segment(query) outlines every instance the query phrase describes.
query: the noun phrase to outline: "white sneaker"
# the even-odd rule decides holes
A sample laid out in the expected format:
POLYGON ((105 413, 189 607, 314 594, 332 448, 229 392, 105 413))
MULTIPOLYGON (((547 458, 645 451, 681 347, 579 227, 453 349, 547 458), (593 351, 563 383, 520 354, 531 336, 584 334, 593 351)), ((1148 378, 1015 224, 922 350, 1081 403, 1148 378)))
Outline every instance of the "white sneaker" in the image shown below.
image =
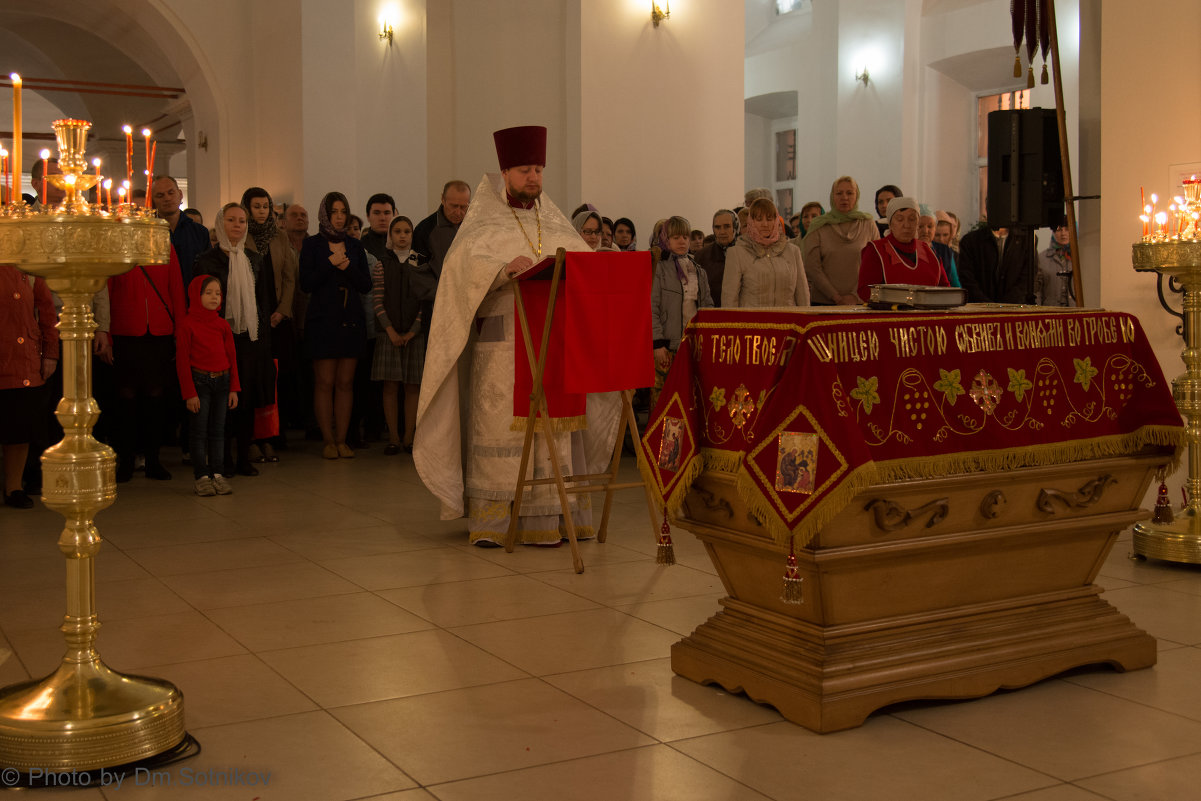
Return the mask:
POLYGON ((194 485, 194 491, 196 495, 206 497, 217 495, 217 490, 212 479, 207 476, 203 476, 195 480, 194 485))
POLYGON ((233 493, 233 489, 224 476, 220 474, 217 474, 212 477, 212 485, 217 495, 228 495, 233 493))

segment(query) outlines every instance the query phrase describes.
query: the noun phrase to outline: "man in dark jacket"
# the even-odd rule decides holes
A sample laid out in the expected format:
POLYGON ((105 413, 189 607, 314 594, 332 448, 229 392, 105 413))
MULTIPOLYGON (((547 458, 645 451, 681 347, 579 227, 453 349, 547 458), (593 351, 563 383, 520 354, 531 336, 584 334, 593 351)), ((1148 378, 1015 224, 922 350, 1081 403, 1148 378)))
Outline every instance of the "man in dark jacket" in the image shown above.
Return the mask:
POLYGON ((183 287, 189 286, 192 276, 192 266, 196 257, 211 247, 208 229, 181 213, 182 193, 175 178, 168 175, 155 176, 152 186, 151 200, 159 217, 167 221, 171 230, 170 239, 177 255, 183 287))
POLYGON ((372 254, 376 259, 382 261, 387 251, 389 225, 396 214, 396 207, 393 199, 390 195, 383 193, 378 193, 371 196, 367 202, 365 212, 368 229, 362 234, 360 241, 368 252, 372 254))
POLYGON ((702 247, 695 257, 696 261, 706 272, 715 305, 720 305, 722 285, 727 250, 734 242, 738 229, 737 217, 733 211, 722 209, 715 213, 712 223, 714 240, 702 247))
POLYGON ((1035 251, 1031 244, 1033 232, 1017 229, 979 227, 968 233, 960 241, 958 268, 961 285, 966 290, 968 302, 1012 303, 1017 304, 1032 303, 1033 299, 1029 297, 1033 272, 1036 268, 1035 251))
POLYGON ((471 188, 466 182, 459 180, 451 180, 444 186, 440 207, 432 214, 418 223, 414 231, 412 249, 427 258, 435 275, 440 277, 443 260, 467 211, 471 198, 471 188))

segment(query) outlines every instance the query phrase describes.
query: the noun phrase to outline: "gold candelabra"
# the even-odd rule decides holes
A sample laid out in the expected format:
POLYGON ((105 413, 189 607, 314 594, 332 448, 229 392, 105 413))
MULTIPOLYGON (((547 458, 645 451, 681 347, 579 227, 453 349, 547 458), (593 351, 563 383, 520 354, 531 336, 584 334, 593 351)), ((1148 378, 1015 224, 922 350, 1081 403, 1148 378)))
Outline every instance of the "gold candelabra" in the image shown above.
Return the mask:
POLYGON ((185 736, 182 692, 166 681, 118 673, 104 665, 95 646, 99 626, 94 593, 94 561, 102 543, 93 518, 116 500, 114 451, 91 436, 100 411, 91 393, 91 345, 96 327, 91 308, 92 297, 109 279, 139 264, 166 264, 170 254, 169 228, 149 210, 125 203, 114 207, 87 203, 84 192, 96 183, 97 176, 84 174, 86 137, 90 122, 62 119, 54 123, 63 175, 46 176, 67 195, 58 206, 33 208, 18 200, 0 209, 0 261, 42 278, 64 301, 59 323, 64 389, 55 413, 64 430, 64 439, 43 453, 43 503, 67 519, 57 545, 67 560, 66 615, 61 626, 67 649, 60 666, 46 678, 0 688, 0 765, 25 770, 90 770, 126 764, 160 754, 177 746, 185 736))
POLYGON ((1184 289, 1183 305, 1185 346, 1181 355, 1186 371, 1172 382, 1174 399, 1185 420, 1185 437, 1188 447, 1187 508, 1170 523, 1143 522, 1134 526, 1133 546, 1135 555, 1188 563, 1201 563, 1201 240, 1166 239, 1138 242, 1133 245, 1133 266, 1136 271, 1153 272, 1175 277, 1184 289))

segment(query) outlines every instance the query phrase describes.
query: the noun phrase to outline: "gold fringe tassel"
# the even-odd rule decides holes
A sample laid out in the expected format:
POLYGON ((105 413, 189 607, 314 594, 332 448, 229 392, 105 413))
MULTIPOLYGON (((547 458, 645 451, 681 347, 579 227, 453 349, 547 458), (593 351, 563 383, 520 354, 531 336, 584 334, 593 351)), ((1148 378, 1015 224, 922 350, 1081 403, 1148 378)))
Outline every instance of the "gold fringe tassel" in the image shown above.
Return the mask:
POLYGON ((798 564, 795 554, 793 541, 790 540, 789 554, 786 563, 781 600, 787 604, 799 605, 803 603, 802 585, 803 579, 800 575, 798 564))
POLYGON ((667 566, 674 565, 676 562, 674 551, 674 546, 670 534, 670 528, 667 511, 664 508, 664 516, 660 534, 657 545, 656 563, 667 566))
POLYGON ((1032 64, 1028 68, 1027 89, 1035 88, 1035 78, 1032 64))
POLYGON ((1183 428, 1164 426, 1147 426, 1125 434, 1029 446, 992 452, 970 452, 928 457, 906 458, 876 463, 879 471, 879 480, 883 482, 940 477, 952 473, 1011 470, 1022 467, 1035 467, 1064 462, 1075 462, 1093 459, 1129 455, 1149 446, 1174 447, 1176 451, 1169 463, 1169 470, 1174 471, 1179 464, 1184 436, 1183 428))
POLYGON ((713 471, 734 474, 738 472, 742 465, 745 454, 743 451, 734 451, 709 448, 701 448, 701 454, 704 459, 705 469, 713 471))
POLYGON ((1020 78, 1022 74, 1021 68, 1020 55, 1017 53, 1015 53, 1015 57, 1013 77, 1020 78))
POLYGON ((1047 62, 1043 61, 1040 83, 1043 85, 1047 85, 1049 82, 1047 62))

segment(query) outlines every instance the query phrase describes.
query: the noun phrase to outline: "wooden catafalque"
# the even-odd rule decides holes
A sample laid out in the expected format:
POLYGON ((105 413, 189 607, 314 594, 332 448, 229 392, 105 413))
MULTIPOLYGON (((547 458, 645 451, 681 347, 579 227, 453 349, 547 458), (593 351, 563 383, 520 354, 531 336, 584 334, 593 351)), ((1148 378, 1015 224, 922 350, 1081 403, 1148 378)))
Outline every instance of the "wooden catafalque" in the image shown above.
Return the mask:
POLYGON ((91 308, 92 297, 109 279, 139 264, 164 264, 171 254, 167 222, 130 203, 107 208, 87 202, 83 195, 98 179, 86 173, 85 144, 90 122, 62 119, 54 123, 63 174, 47 177, 67 195, 58 207, 29 207, 18 199, 0 210, 0 261, 44 279, 63 301, 60 322, 64 394, 55 411, 65 438, 42 455, 45 505, 67 518, 57 546, 66 558, 66 613, 62 626, 67 648, 61 664, 49 677, 0 689, 0 766, 26 770, 85 771, 125 764, 158 755, 179 745, 185 737, 183 697, 178 689, 166 681, 122 674, 105 667, 95 646, 99 626, 94 593, 94 560, 102 543, 93 518, 116 500, 114 451, 91 436, 100 411, 91 394, 91 348, 95 326, 91 308))

